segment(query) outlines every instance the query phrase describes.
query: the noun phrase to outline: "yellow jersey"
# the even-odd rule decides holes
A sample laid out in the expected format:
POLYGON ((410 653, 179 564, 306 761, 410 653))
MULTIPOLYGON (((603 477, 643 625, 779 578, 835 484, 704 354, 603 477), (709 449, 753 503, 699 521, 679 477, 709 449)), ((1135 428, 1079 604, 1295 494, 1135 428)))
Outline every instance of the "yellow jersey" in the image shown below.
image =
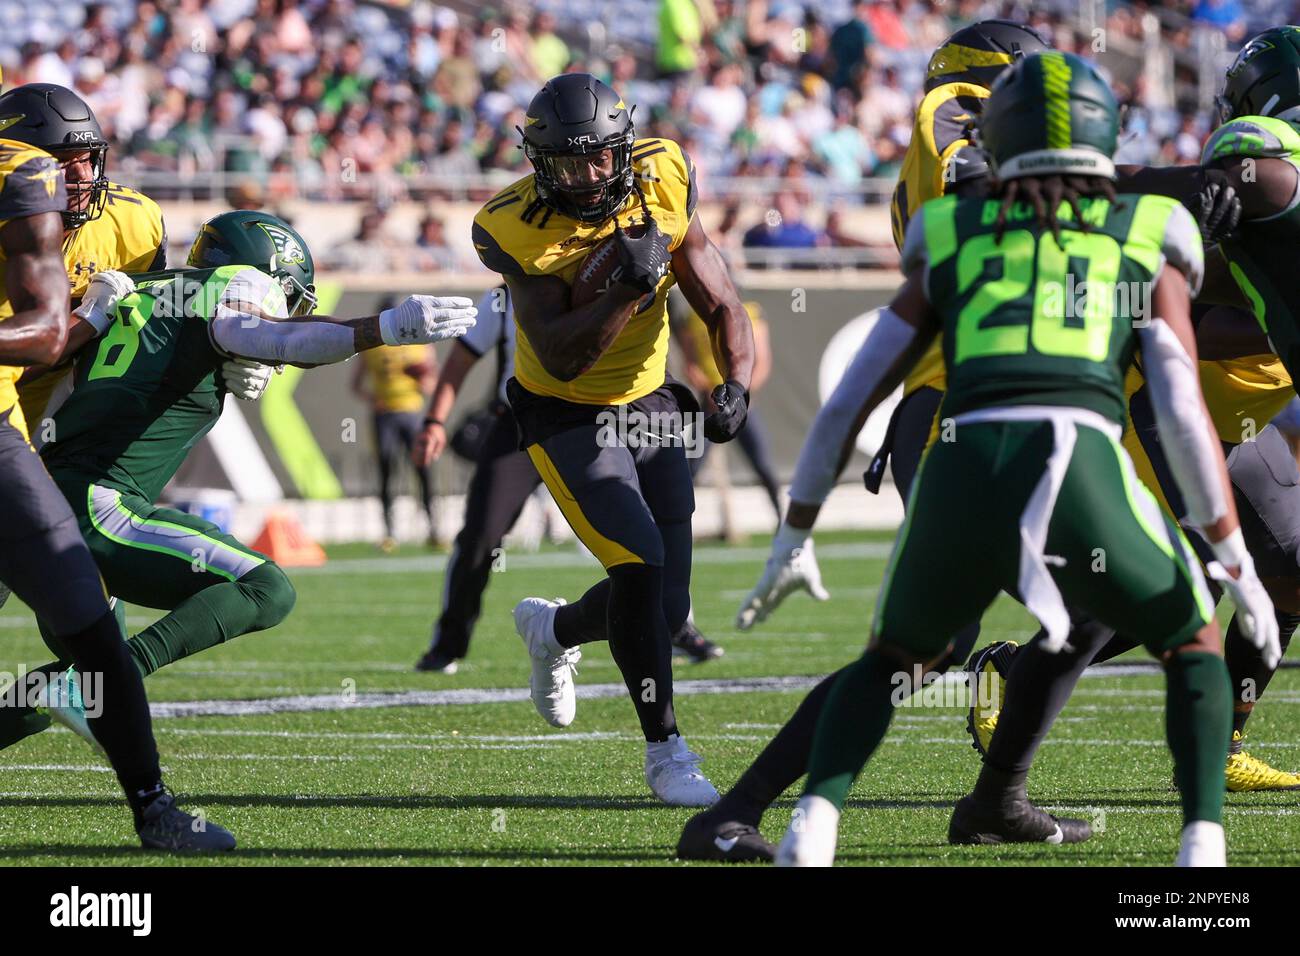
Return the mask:
MULTIPOLYGON (((0 139, 0 228, 12 220, 53 212, 60 213, 67 207, 66 189, 62 170, 54 157, 42 150, 16 141, 0 139)), ((20 366, 0 366, 0 412, 12 409, 8 420, 26 437, 27 431, 20 409, 15 407, 17 402, 16 381, 25 369, 20 366)), ((7 292, 4 255, 0 250, 0 322, 12 316, 14 311, 7 292)))
MULTIPOLYGON (((1227 360, 1198 362, 1199 377, 1207 408, 1217 435, 1222 442, 1235 445, 1252 438, 1283 410, 1295 394, 1290 375, 1276 355, 1267 354, 1227 360)), ((1123 443, 1134 462, 1138 476, 1155 495, 1164 510, 1176 520, 1181 516, 1173 514, 1146 451, 1129 421, 1123 437, 1123 443)), ((1128 400, 1146 382, 1136 363, 1126 375, 1125 389, 1128 400)))
MULTIPOLYGON (((917 110, 910 142, 900 170, 899 179, 891 201, 891 224, 896 245, 901 251, 909 220, 926 201, 944 195, 946 167, 953 154, 970 143, 970 128, 981 112, 990 91, 980 86, 966 82, 952 82, 937 87, 926 94, 917 110)), ((942 391, 945 387, 945 374, 940 343, 936 341, 918 362, 904 382, 905 394, 927 385, 942 391)))
MULTIPOLYGON (((85 223, 64 239, 64 256, 74 304, 84 293, 94 272, 113 270, 129 273, 139 273, 165 268, 166 233, 161 210, 156 202, 133 189, 110 182, 103 213, 97 218, 85 223)), ((19 386, 19 401, 25 421, 34 424, 42 419, 51 394, 70 369, 64 368, 19 386)))
MULTIPOLYGON (((625 228, 642 221, 642 206, 635 189, 615 216, 599 224, 582 223, 553 211, 540 200, 531 174, 491 198, 474 217, 473 241, 482 262, 505 277, 555 275, 570 284, 589 251, 615 231, 616 223, 625 228)), ((516 319, 515 378, 530 392, 581 404, 606 405, 629 403, 654 391, 665 383, 669 335, 666 300, 675 279, 670 268, 651 300, 634 314, 619 336, 591 368, 568 383, 548 375, 516 319)), ((684 239, 695 212, 697 196, 694 167, 678 143, 667 139, 640 139, 633 144, 632 157, 635 180, 658 227, 670 238, 670 249, 676 249, 684 239)))
POLYGON ((419 378, 408 373, 408 369, 417 365, 429 365, 431 357, 431 348, 426 345, 405 345, 375 348, 362 353, 363 359, 376 409, 381 412, 417 412, 423 410, 426 400, 420 388, 419 378))

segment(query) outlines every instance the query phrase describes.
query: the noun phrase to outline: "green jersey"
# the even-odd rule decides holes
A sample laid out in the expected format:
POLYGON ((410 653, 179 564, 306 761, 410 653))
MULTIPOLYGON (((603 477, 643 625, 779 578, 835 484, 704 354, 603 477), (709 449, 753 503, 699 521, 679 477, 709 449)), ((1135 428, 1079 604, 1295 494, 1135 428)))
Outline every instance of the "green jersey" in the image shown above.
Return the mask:
POLYGON ((1092 410, 1121 424, 1127 419, 1124 379, 1135 352, 1138 324, 1150 320, 1150 302, 1155 281, 1166 261, 1180 270, 1196 290, 1204 273, 1200 238, 1191 216, 1173 199, 1152 195, 1124 195, 1115 204, 1104 198, 1085 198, 1078 204, 1088 231, 1081 229, 1067 203, 1058 210, 1061 240, 1037 225, 1029 203, 1015 202, 1000 240, 994 230, 1002 200, 944 197, 927 202, 909 227, 902 256, 904 271, 911 276, 918 268, 927 298, 942 321, 942 346, 949 379, 941 413, 947 418, 976 408, 1016 405, 1064 405, 1092 410))
POLYGON ((225 393, 219 370, 226 357, 212 344, 208 324, 228 302, 259 303, 268 316, 286 315, 284 292, 271 276, 247 266, 233 265, 201 270, 175 270, 138 277, 136 291, 119 302, 112 324, 98 340, 89 344, 76 361, 73 392, 53 416, 53 431, 40 453, 55 479, 76 476, 155 500, 193 446, 212 428, 221 414, 225 393))
MULTIPOLYGON (((1300 187, 1285 208, 1267 218, 1244 221, 1232 238, 1219 244, 1232 275, 1294 382, 1300 379, 1300 288, 1296 282, 1297 249, 1300 244, 1300 187)), ((1300 170, 1300 131, 1291 123, 1271 117, 1251 116, 1235 118, 1217 129, 1207 141, 1202 158, 1204 166, 1238 158, 1268 158, 1285 160, 1300 170)))

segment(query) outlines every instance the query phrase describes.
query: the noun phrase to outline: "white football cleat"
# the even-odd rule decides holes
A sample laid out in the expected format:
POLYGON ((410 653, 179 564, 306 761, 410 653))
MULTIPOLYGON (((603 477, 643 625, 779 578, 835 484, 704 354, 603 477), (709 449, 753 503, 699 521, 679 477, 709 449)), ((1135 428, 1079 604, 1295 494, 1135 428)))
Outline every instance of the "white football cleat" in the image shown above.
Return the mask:
POLYGON ((646 781, 653 793, 665 803, 671 806, 694 807, 710 807, 719 801, 720 794, 699 768, 702 757, 688 749, 681 735, 673 735, 668 741, 647 743, 645 766, 646 781))
POLYGON ((775 865, 779 867, 828 867, 833 865, 836 847, 840 813, 829 800, 815 795, 806 795, 797 802, 791 823, 776 852, 775 865))
POLYGON ((530 695, 537 711, 552 727, 567 727, 574 719, 576 711, 576 696, 573 678, 582 655, 579 648, 562 648, 555 642, 553 626, 556 609, 566 603, 559 599, 553 601, 536 597, 522 599, 516 606, 513 613, 516 630, 523 640, 531 658, 530 695))
POLYGON ((1204 821, 1192 821, 1182 831, 1180 849, 1175 863, 1179 867, 1226 867, 1226 847, 1225 834, 1221 824, 1204 821))
POLYGON ((106 754, 90 729, 80 688, 73 667, 52 678, 48 685, 48 707, 51 718, 83 738, 100 755, 106 754))

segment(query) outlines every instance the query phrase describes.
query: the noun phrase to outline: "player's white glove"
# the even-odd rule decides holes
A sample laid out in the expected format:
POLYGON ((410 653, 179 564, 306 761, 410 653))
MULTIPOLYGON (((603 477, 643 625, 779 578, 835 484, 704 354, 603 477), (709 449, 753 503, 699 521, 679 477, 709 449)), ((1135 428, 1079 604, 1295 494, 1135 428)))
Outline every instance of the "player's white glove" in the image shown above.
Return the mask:
POLYGON ((1212 544, 1217 560, 1209 562, 1206 566, 1209 577, 1222 584, 1230 594, 1237 608, 1240 632, 1251 644, 1260 650, 1266 666, 1272 669, 1279 664, 1282 654, 1279 638, 1279 631, 1271 599, 1258 577, 1251 557, 1245 548, 1239 528, 1222 541, 1212 544), (1228 573, 1227 566, 1239 566, 1239 575, 1235 578, 1228 573))
POLYGON ((433 343, 462 335, 476 324, 477 310, 472 299, 458 296, 444 297, 413 295, 393 308, 383 310, 379 315, 381 338, 388 345, 422 344, 433 343))
POLYGON ((763 621, 789 595, 798 590, 805 591, 818 601, 828 600, 830 596, 822 583, 820 571, 815 556, 812 537, 806 529, 794 529, 783 522, 773 541, 771 552, 759 581, 739 609, 735 625, 741 630, 748 630, 757 622, 763 621))
POLYGON ((265 392, 275 368, 270 365, 263 364, 255 360, 235 357, 226 361, 221 366, 222 379, 228 392, 240 400, 250 402, 258 401, 265 392))
POLYGON ((93 273, 81 303, 72 313, 93 326, 97 333, 103 333, 112 322, 114 313, 118 302, 135 291, 134 281, 122 272, 109 270, 93 273))

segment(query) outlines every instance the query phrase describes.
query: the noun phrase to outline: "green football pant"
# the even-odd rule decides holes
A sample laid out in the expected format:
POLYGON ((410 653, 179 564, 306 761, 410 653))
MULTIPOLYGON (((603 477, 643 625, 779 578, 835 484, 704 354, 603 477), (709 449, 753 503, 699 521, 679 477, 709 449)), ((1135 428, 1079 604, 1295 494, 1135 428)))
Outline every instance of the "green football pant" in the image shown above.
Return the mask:
MULTIPOLYGON (((940 657, 954 634, 982 614, 1002 589, 1017 596, 1047 620, 1071 605, 1121 632, 1138 635, 1157 656, 1186 644, 1212 619, 1212 603, 1189 545, 1137 479, 1127 455, 1105 428, 1082 424, 1089 416, 1063 411, 1056 420, 1007 420, 959 424, 954 441, 936 443, 923 461, 881 591, 873 631, 873 648, 836 681, 819 721, 810 762, 807 790, 842 806, 852 782, 883 737, 910 674, 902 673, 896 653, 924 661, 940 657)), ((1168 682, 1168 735, 1185 804, 1198 819, 1218 819, 1222 800, 1222 773, 1230 725, 1230 693, 1220 657, 1192 668, 1172 666, 1168 682)))
MULTIPOLYGON (((142 497, 85 482, 57 482, 70 503, 109 593, 118 599, 115 607, 125 635, 124 601, 171 612, 126 642, 139 669, 145 677, 162 667, 246 633, 273 627, 285 618, 294 605, 295 593, 290 580, 274 562, 251 550, 212 523, 186 513, 153 505, 142 497)), ((49 726, 49 715, 23 707, 0 708, 0 749, 49 726)), ((53 674, 68 668, 71 657, 54 636, 42 626, 42 638, 59 660, 38 669, 53 674)))

